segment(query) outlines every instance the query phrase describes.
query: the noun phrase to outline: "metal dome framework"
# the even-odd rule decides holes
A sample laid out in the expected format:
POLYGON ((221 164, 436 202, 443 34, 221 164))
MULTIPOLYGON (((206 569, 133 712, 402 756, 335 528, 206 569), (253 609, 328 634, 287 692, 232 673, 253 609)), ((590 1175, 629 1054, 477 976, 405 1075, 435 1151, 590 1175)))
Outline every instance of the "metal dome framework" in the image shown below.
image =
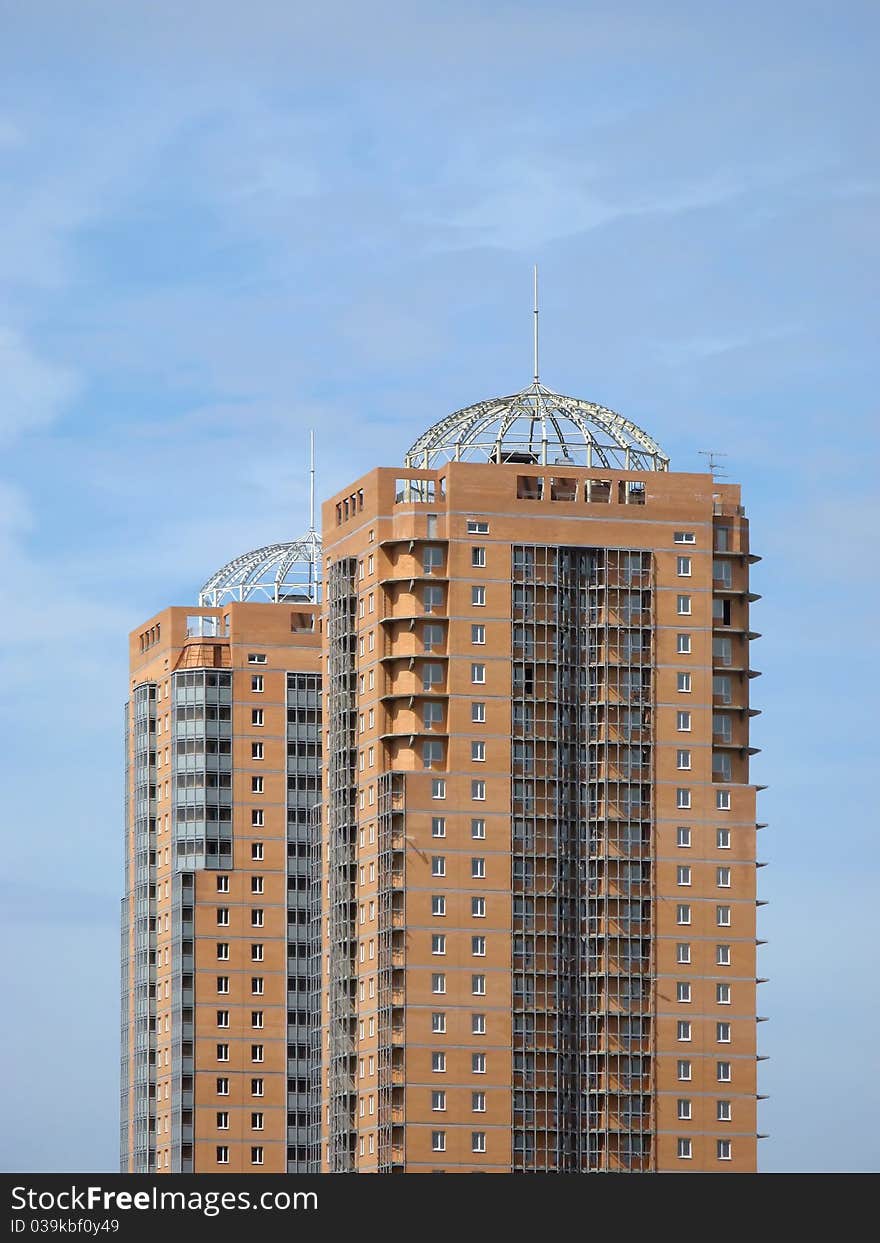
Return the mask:
POLYGON ((322 544, 319 534, 312 528, 304 538, 296 541, 274 544, 253 550, 234 558, 214 574, 202 587, 199 594, 199 607, 221 607, 232 602, 261 602, 278 603, 296 601, 320 602, 322 544))
POLYGON ((631 471, 667 471, 670 458, 644 430, 618 413, 586 400, 560 395, 535 379, 528 387, 513 395, 485 400, 459 410, 434 424, 413 443, 404 460, 408 469, 429 469, 448 461, 510 462, 604 468, 631 471))

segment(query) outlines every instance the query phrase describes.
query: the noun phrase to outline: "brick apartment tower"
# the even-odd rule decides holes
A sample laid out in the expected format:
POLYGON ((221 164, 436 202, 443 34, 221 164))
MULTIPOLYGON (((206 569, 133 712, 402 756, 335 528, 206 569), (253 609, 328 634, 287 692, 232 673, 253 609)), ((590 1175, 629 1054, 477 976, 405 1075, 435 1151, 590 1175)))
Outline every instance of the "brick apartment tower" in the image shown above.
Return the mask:
POLYGON ((310 1121, 309 1033, 316 1026, 310 996, 316 965, 309 962, 310 857, 309 810, 320 796, 321 678, 317 606, 320 545, 313 531, 301 542, 269 547, 236 559, 205 584, 197 607, 164 609, 130 637, 130 697, 126 706, 125 863, 122 951, 121 1169, 133 1172, 306 1172, 310 1121))
POLYGON ((750 642, 749 534, 738 487, 702 474, 670 473, 666 456, 645 433, 612 411, 553 393, 537 381, 520 394, 471 407, 437 424, 414 444, 403 468, 375 468, 324 505, 323 663, 325 771, 315 889, 322 1021, 313 1046, 313 1075, 321 1098, 311 1157, 323 1171, 752 1171, 756 1169, 756 787, 749 783, 750 642))

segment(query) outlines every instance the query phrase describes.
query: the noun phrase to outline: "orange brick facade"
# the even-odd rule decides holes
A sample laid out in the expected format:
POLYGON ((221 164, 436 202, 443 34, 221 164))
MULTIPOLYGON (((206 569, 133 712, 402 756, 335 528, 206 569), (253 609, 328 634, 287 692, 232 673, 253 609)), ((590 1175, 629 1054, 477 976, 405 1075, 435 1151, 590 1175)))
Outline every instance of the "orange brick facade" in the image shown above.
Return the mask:
POLYGON ((384 1171, 560 1169, 747 1170, 756 1169, 756 791, 749 783, 749 544, 738 488, 701 475, 594 471, 567 467, 562 480, 549 467, 452 462, 438 470, 374 470, 324 506, 324 600, 325 772, 322 877, 323 910, 322 1169, 384 1171), (536 822, 546 845, 523 855, 515 839, 523 812, 560 787, 559 754, 546 702, 587 671, 560 667, 561 650, 548 654, 547 610, 559 620, 559 550, 593 550, 608 586, 593 590, 597 649, 582 652, 584 665, 603 663, 612 685, 582 694, 584 786, 591 789, 590 834, 611 845, 584 847, 584 893, 573 893, 565 917, 553 884, 568 885, 557 806, 536 822), (590 943, 582 996, 574 1003, 557 991, 567 943, 578 956, 577 936, 590 943), (615 611, 637 591, 642 648, 615 611), (629 812, 629 848, 614 834, 623 799, 645 800, 629 812), (614 954, 632 953, 638 937, 641 960, 622 971, 614 954), (531 609, 533 635, 526 635, 522 615, 531 609), (633 766, 643 794, 632 793, 633 766))

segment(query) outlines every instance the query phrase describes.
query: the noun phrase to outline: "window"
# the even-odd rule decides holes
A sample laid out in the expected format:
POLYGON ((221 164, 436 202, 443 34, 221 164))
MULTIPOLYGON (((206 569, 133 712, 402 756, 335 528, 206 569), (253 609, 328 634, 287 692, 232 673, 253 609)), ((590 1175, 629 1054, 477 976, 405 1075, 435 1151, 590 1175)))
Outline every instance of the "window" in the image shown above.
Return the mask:
POLYGON ((471 951, 473 956, 486 956, 486 936, 478 935, 471 938, 471 951))
POLYGON ((680 1159, 691 1159, 692 1155, 692 1142, 690 1138, 679 1138, 677 1142, 677 1154, 680 1159))
POLYGON ((716 1140, 716 1152, 718 1160, 731 1160, 732 1152, 732 1145, 730 1140, 716 1140))
POLYGON ((486 1153, 486 1133, 482 1132, 472 1132, 472 1152, 477 1153, 486 1153))
POLYGON ((467 519, 467 532, 471 534, 488 534, 489 530, 489 524, 487 520, 471 519, 467 519))
POLYGON ((472 1092, 472 1112, 486 1112, 486 1094, 483 1092, 472 1092))
POLYGON ((691 1041, 691 1023, 687 1020, 679 1020, 677 1023, 677 1041, 691 1041))
POLYGON ((690 557, 682 556, 677 557, 677 576, 691 576, 692 572, 692 563, 690 557))
POLYGON ((726 828, 718 828, 716 831, 716 846, 720 849, 730 849, 730 829, 726 828))
POLYGON ((692 720, 690 711, 677 711, 677 730, 680 732, 689 732, 692 727, 691 722, 692 720))
POLYGON ((473 780, 471 783, 471 796, 473 801, 485 801, 486 797, 486 782, 482 780, 473 780))
POLYGON ((432 1071, 438 1073, 444 1073, 446 1070, 446 1056, 445 1052, 432 1052, 432 1071))
POLYGON ((473 897, 471 901, 471 911, 472 917, 480 918, 484 918, 486 914, 486 901, 485 897, 473 897))
POLYGON ((423 570, 425 574, 430 574, 436 569, 442 566, 443 562, 443 551, 441 547, 429 545, 423 549, 423 570))
POLYGON ((691 846, 691 832, 690 828, 682 826, 677 827, 677 846, 680 847, 686 848, 691 846))
POLYGON ((229 976, 218 976, 216 981, 217 987, 216 991, 220 994, 229 994, 229 976))
POLYGON ((486 680, 486 665, 475 663, 471 665, 471 680, 472 684, 485 684, 486 680))
POLYGON ((251 1164, 256 1165, 262 1165, 264 1160, 264 1151, 262 1146, 251 1146, 251 1164))
POLYGON ((261 1063, 264 1059, 264 1046, 260 1044, 251 1045, 251 1060, 255 1063, 261 1063))
POLYGON ((727 1022, 718 1022, 716 1025, 716 1040, 720 1043, 729 1043, 731 1040, 731 1024, 727 1022))
POLYGON ((676 986, 677 996, 677 1002, 682 1003, 691 1003, 691 985, 687 982, 678 982, 676 986))
POLYGON ((442 838, 446 836, 446 822, 445 817, 432 817, 432 836, 436 838, 442 838))
POLYGON ((472 983, 472 995, 479 996, 486 996, 486 979, 485 975, 472 975, 471 981, 472 983))
POLYGON ((443 1012, 434 1012, 432 1015, 432 1023, 431 1028, 432 1032, 441 1034, 446 1032, 446 1014, 443 1012))
POLYGON ((472 566, 481 568, 486 566, 486 547, 473 546, 472 549, 472 566))
POLYGON ((263 1120, 264 1116, 262 1112, 251 1112, 251 1129, 256 1130, 262 1130, 264 1125, 263 1120))
POLYGON ((676 531, 674 534, 674 542, 680 544, 695 544, 695 533, 688 531, 676 531))
POLYGON ((731 1082, 731 1062, 720 1061, 716 1063, 716 1077, 718 1082, 731 1082))
POLYGON ((486 744, 482 741, 472 741, 471 746, 471 760, 477 762, 484 762, 486 758, 486 744))
POLYGON ((474 701, 471 705, 471 720, 475 723, 485 723, 486 719, 486 706, 484 702, 478 702, 474 701))
POLYGON ((691 674, 687 672, 677 672, 677 688, 678 692, 685 693, 691 692, 692 687, 691 678, 691 674))
POLYGON ((731 947, 727 944, 718 944, 716 947, 716 964, 726 966, 731 965, 731 947))
POLYGON ((442 703, 432 701, 428 701, 423 704, 423 722, 426 729, 432 729, 434 726, 442 723, 443 713, 442 703))
POLYGON ((485 878, 486 874, 486 865, 485 858, 477 857, 471 858, 471 874, 472 878, 479 879, 485 878))
POLYGON ((679 865, 677 869, 677 884, 680 886, 691 886, 691 870, 690 866, 684 865, 679 865))
POLYGON ((486 602, 486 588, 482 585, 474 585, 471 589, 471 600, 472 606, 485 606, 486 602))
POLYGON ((473 839, 485 839, 486 831, 485 820, 481 819, 471 819, 471 835, 473 839))
POLYGON ((446 912, 446 900, 444 895, 434 895, 432 898, 432 916, 445 916, 446 912))
MULTIPOLYGON (((432 934, 432 955, 446 955, 446 938, 445 934, 432 934)), ((445 991, 445 985, 444 988, 434 991, 445 991)))
POLYGON ((430 613, 435 609, 442 608, 443 600, 443 587, 436 585, 426 585, 423 590, 423 604, 425 612, 430 613))
POLYGON ((251 722, 253 727, 262 727, 264 723, 264 718, 263 709, 253 709, 251 715, 251 722))
POLYGON ((216 1146, 216 1160, 218 1164, 225 1164, 229 1163, 229 1151, 228 1146, 216 1146))
POLYGON ((262 894, 264 891, 264 878, 260 875, 252 876, 251 881, 251 892, 254 894, 262 894))
POLYGON ((677 1116, 679 1120, 689 1121, 692 1117, 692 1107, 690 1099, 678 1099, 677 1104, 677 1116))
POLYGON ((677 1065, 677 1076, 678 1080, 683 1082, 692 1080, 692 1073, 691 1062, 688 1060, 678 1060, 677 1065))
POLYGON ((216 1013, 216 1022, 218 1027, 223 1028, 229 1028, 229 1010, 218 1010, 216 1013))
POLYGON ((728 906, 718 906, 716 909, 716 922, 718 927, 729 927, 731 924, 731 908, 728 906))
POLYGON ((263 944, 251 944, 251 957, 252 961, 263 961, 263 944))
POLYGON ((431 874, 435 877, 442 877, 446 875, 446 861, 445 856, 433 856, 431 863, 431 874))
POLYGON ((446 798, 446 784, 445 779, 440 779, 436 778, 432 780, 432 798, 434 799, 441 800, 446 798))
POLYGON ((434 763, 438 764, 442 763, 443 757, 443 745, 441 741, 437 740, 427 740, 422 743, 422 759, 424 768, 430 768, 434 763))
POLYGON ((218 875, 216 879, 217 892, 228 893, 229 891, 229 875, 218 875))
POLYGON ((691 806, 691 793, 690 789, 680 788, 676 792, 676 805, 678 809, 689 809, 691 806))
POLYGON ((217 960, 228 960, 230 956, 228 943, 217 943, 217 960))
POLYGON ((677 768, 680 770, 691 770, 691 753, 689 750, 679 749, 677 752, 677 768))
POLYGON ((431 1107, 432 1111, 446 1111, 446 1094, 445 1090, 435 1090, 431 1092, 431 1107))
POLYGON ((732 566, 730 562, 726 560, 716 559, 713 562, 713 581, 719 583, 724 587, 729 588, 732 586, 732 566))
POLYGON ((216 909, 216 921, 218 926, 228 926, 230 922, 230 915, 229 908, 223 908, 221 907, 216 909))
POLYGON ((678 654, 691 654, 691 635, 688 633, 679 633, 677 636, 677 650, 678 654))
POLYGON ((446 993, 446 977, 444 973, 433 973, 431 978, 432 984, 432 992, 439 995, 446 993))
POLYGON ((731 1004, 731 986, 726 983, 716 983, 716 1002, 719 1004, 731 1004))
POLYGON ((266 654, 262 653, 248 653, 248 663, 255 664, 267 664, 267 659, 266 654))
POLYGON ((472 644, 481 645, 485 645, 486 641, 486 627, 481 624, 475 624, 471 626, 471 640, 472 644))
POLYGON ((477 1035, 486 1035, 486 1015, 482 1013, 472 1013, 471 1018, 472 1029, 472 1034, 477 1035))
POLYGON ((432 1150, 436 1152, 442 1152, 446 1150, 446 1135, 445 1131, 432 1131, 432 1150))
POLYGON ((252 995, 264 995, 264 981, 263 977, 251 977, 251 989, 252 995))
POLYGON ((264 823, 264 813, 263 809, 252 809, 251 814, 251 823, 253 827, 263 827, 264 823))
POLYGON ((263 675, 252 675, 251 680, 251 692, 262 693, 264 690, 264 682, 263 675))
POLYGON ((472 1069, 472 1073, 477 1073, 481 1074, 486 1073, 487 1059, 485 1053, 474 1053, 471 1055, 472 1069))
POLYGON ((716 793, 716 810, 730 810, 731 806, 731 796, 729 790, 718 790, 716 793))
POLYGON ((428 693, 433 686, 441 684, 443 680, 443 669, 440 664, 426 661, 422 666, 422 674, 423 690, 428 693))
POLYGON ((229 1078, 217 1078, 216 1083, 216 1090, 217 1094, 222 1096, 229 1095, 229 1078))
POLYGON ((691 948, 690 943, 678 943, 676 949, 676 961, 680 964, 690 964, 691 960, 691 948))
POLYGON ((677 596, 677 614, 681 616, 690 616, 692 611, 691 598, 689 595, 681 594, 677 596))
POLYGON ((731 1102, 728 1100, 716 1100, 716 1120, 728 1122, 732 1120, 731 1102))
POLYGON ((727 867, 718 867, 716 870, 716 882, 718 887, 731 887, 731 868, 727 867))
POLYGON ((229 1044, 216 1044, 216 1057, 219 1062, 229 1062, 229 1044))
POLYGON ((263 1011, 251 1011, 251 1023, 252 1029, 262 1029, 264 1024, 264 1018, 263 1011))
POLYGON ((264 923, 264 911, 259 908, 251 909, 251 925, 254 927, 262 927, 264 923))
POLYGON ((252 776, 251 781, 251 789, 252 793, 264 793, 264 778, 261 776, 252 776))

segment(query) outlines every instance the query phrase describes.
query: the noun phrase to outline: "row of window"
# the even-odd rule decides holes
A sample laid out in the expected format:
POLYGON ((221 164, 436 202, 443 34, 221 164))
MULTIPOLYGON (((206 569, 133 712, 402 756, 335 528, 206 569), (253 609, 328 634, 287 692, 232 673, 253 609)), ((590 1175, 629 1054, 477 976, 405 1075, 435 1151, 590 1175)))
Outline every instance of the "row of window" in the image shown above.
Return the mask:
MULTIPOLYGON (((218 874, 216 878, 217 893, 230 893, 230 878, 228 874, 218 874)), ((264 878, 260 875, 253 875, 251 878, 251 892, 254 894, 262 894, 264 891, 264 878)), ((262 847, 262 843, 253 843, 252 845, 262 847)), ((228 923, 228 910, 225 922, 228 923)), ((252 858, 257 858, 252 851, 252 858)), ((218 918, 218 922, 224 922, 218 918)))
MULTIPOLYGON (((732 1025, 725 1021, 718 1021, 716 1025, 716 1043, 731 1043, 732 1037, 732 1025)), ((681 1042, 690 1042, 692 1038, 692 1024, 690 1020, 677 1020, 677 1040, 681 1042)), ((729 986, 723 986, 728 989, 729 995, 729 986)))
MULTIPOLYGON (((485 1132, 472 1132, 471 1137, 471 1151, 475 1153, 487 1153, 487 1137, 485 1132)), ((447 1133, 444 1131, 432 1131, 432 1151, 437 1152, 446 1152, 446 1147, 447 1133)))
MULTIPOLYGON (((731 887, 731 878, 732 872, 730 867, 720 866, 716 868, 716 887, 727 888, 731 887)), ((692 882, 692 868, 688 865, 678 865, 677 870, 677 884, 680 886, 690 886, 692 882)))
MULTIPOLYGON (((689 965, 692 960, 692 948, 690 943, 676 943, 676 962, 681 965, 689 965)), ((716 949, 716 965, 727 966, 731 965, 731 948, 729 944, 717 944, 716 949)), ((690 1000, 689 986, 687 1000, 690 1000)))
MULTIPOLYGON (((226 907, 220 907, 216 909, 216 921, 218 926, 230 926, 230 908, 226 907)), ((264 926, 264 921, 265 911, 261 908, 252 908, 250 912, 251 917, 250 922, 252 927, 260 927, 264 926)))
MULTIPOLYGON (((230 994, 230 976, 216 976, 216 990, 219 995, 230 994)), ((265 981, 264 977, 251 977, 251 994, 256 996, 263 995, 265 991, 265 981)))
MULTIPOLYGON (((692 988, 690 982, 680 980, 676 985, 676 999, 678 1003, 689 1004, 692 999, 692 988)), ((727 983, 716 983, 716 1003, 721 1004, 731 1004, 731 986, 727 983)), ((729 965, 729 946, 717 946, 717 950, 726 949, 728 961, 719 965, 729 965)))
MULTIPOLYGON (((691 1138, 679 1138, 677 1142, 677 1154, 680 1159, 691 1159, 693 1154, 693 1144, 691 1138)), ((732 1143, 728 1140, 716 1140, 716 1158, 719 1160, 732 1160, 732 1143)))
MULTIPOLYGON (((445 933, 432 934, 432 955, 446 956, 447 950, 447 937, 445 933)), ((471 955, 476 956, 486 956, 487 950, 487 938, 483 935, 473 935, 471 939, 471 955)), ((445 898, 443 902, 445 914, 445 898)))
MULTIPOLYGON (((676 923, 683 926, 690 925, 692 921, 692 909, 690 904, 679 903, 676 908, 676 923)), ((732 907, 719 905, 716 908, 716 925, 720 927, 727 927, 731 926, 731 915, 732 907)))

